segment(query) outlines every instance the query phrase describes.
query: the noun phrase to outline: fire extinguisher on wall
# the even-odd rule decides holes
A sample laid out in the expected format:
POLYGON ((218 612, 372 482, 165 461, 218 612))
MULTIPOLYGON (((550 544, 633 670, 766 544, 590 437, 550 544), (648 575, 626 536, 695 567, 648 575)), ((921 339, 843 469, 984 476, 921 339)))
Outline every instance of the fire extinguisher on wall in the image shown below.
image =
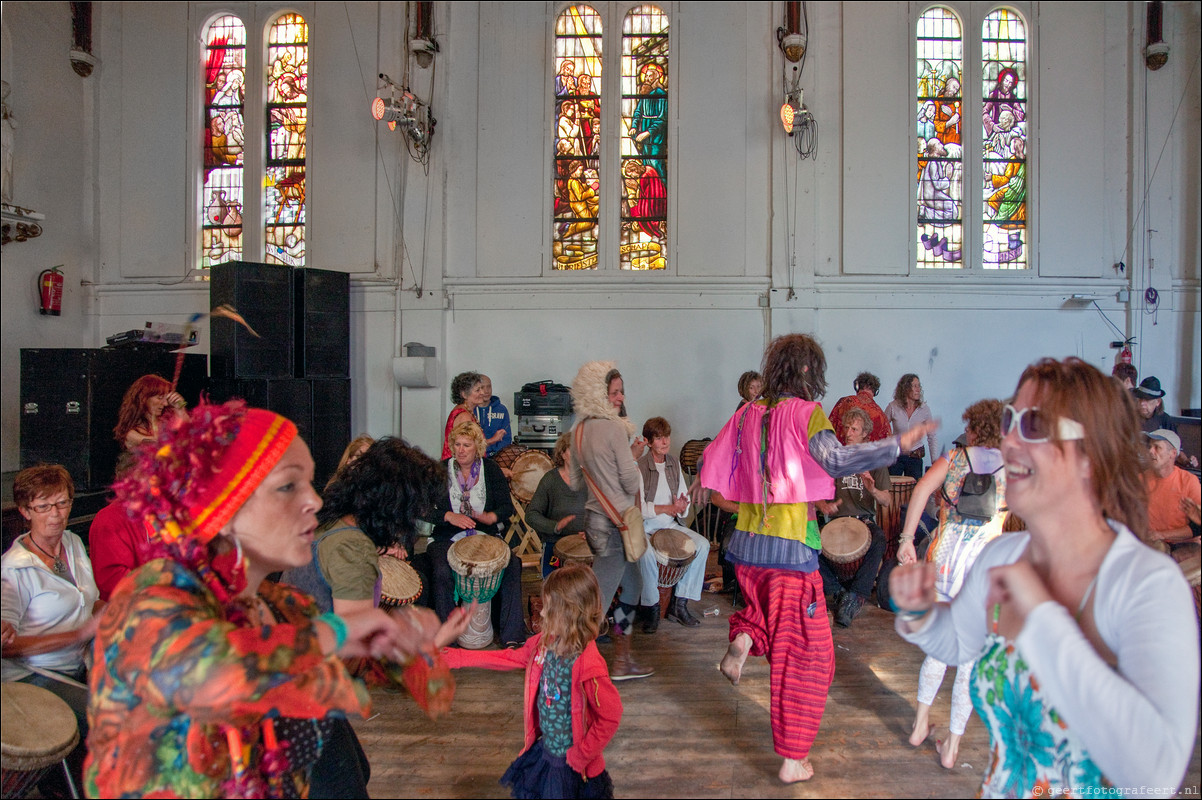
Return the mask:
POLYGON ((59 265, 53 268, 42 271, 38 277, 40 300, 40 314, 45 315, 61 316, 61 312, 64 278, 61 270, 64 265, 59 265))

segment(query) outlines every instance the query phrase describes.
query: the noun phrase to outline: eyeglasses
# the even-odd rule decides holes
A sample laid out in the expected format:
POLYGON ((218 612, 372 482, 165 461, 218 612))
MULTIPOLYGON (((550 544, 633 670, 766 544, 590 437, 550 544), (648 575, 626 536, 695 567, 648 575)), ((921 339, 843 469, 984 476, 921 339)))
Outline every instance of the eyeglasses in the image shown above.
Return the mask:
POLYGON ((71 507, 73 500, 62 500, 52 503, 42 503, 34 505, 30 505, 28 508, 35 513, 42 514, 48 513, 52 509, 64 511, 71 507))
MULTIPOLYGON (((1045 443, 1051 438, 1050 423, 1045 414, 1037 407, 1028 407, 1020 411, 1008 404, 1003 409, 1001 420, 1002 436, 1008 435, 1017 426, 1019 435, 1023 441, 1031 443, 1045 443)), ((1079 422, 1061 416, 1058 420, 1058 438, 1063 441, 1085 439, 1084 427, 1079 422)))

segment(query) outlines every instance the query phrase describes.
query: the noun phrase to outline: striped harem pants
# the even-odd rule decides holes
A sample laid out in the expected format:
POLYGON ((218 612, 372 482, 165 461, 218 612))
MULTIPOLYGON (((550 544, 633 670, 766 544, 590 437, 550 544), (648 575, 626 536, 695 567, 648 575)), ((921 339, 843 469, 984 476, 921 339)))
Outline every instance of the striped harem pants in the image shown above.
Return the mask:
POLYGON ((808 573, 788 570, 736 565, 734 569, 747 607, 730 617, 730 641, 743 632, 751 638, 750 656, 766 656, 770 666, 771 720, 775 752, 784 758, 803 759, 807 757, 817 734, 834 674, 835 664, 832 636, 819 571, 808 573))

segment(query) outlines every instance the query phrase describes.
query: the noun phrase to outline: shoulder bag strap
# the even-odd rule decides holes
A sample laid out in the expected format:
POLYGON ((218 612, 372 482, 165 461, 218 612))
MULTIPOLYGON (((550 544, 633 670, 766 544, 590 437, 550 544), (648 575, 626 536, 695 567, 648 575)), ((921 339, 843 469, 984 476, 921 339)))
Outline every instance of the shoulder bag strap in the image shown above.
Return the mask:
POLYGON ((628 529, 621 516, 593 479, 585 465, 582 453, 584 419, 577 425, 576 438, 576 456, 580 461, 581 468, 588 486, 613 524, 621 531, 628 529))

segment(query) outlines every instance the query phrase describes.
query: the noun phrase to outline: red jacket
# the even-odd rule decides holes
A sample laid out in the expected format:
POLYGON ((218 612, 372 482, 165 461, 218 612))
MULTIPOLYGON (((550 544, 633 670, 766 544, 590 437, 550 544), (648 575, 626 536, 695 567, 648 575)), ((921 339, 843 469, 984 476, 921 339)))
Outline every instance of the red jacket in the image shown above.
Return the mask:
POLYGON ((100 599, 107 602, 119 581, 146 561, 142 548, 149 542, 150 532, 144 521, 132 519, 126 515, 124 507, 118 501, 113 501, 96 514, 89 530, 89 550, 100 599))
MULTIPOLYGON (((566 755, 567 765, 587 778, 595 777, 605 769, 603 750, 617 731, 622 712, 621 699, 608 674, 608 669, 594 642, 590 642, 572 666, 571 710, 573 743, 566 755)), ((522 753, 531 747, 539 736, 537 710, 538 688, 543 669, 540 650, 542 633, 529 638, 521 649, 511 650, 477 651, 449 648, 443 651, 446 661, 452 669, 471 666, 499 670, 526 668, 524 703, 524 722, 525 740, 522 753)))

